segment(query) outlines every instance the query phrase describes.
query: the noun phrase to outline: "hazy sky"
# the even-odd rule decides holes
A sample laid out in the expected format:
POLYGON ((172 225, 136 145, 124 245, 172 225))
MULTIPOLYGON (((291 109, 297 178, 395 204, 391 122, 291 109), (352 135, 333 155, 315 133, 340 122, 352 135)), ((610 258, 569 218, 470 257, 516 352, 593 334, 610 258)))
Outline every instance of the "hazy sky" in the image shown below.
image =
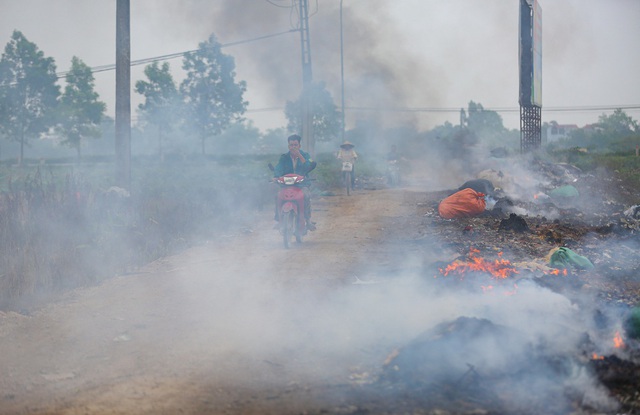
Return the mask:
MULTIPOLYGON (((455 124, 460 119, 456 109, 465 107, 472 100, 500 112, 507 127, 518 128, 518 34, 519 0, 343 0, 343 22, 345 101, 347 107, 379 107, 387 109, 378 113, 347 109, 347 123, 351 126, 358 119, 372 116, 388 125, 409 121, 423 130, 447 120, 455 124), (388 109, 421 108, 452 109, 447 112, 399 112, 388 109)), ((640 105, 640 0, 540 0, 543 13, 543 122, 575 123, 581 126, 596 120, 605 110, 556 111, 560 108, 640 105)), ((131 60, 136 60, 192 50, 214 33, 222 45, 287 31, 298 26, 297 11, 290 8, 298 0, 133 0, 131 4, 131 60)), ((47 55, 54 58, 59 72, 69 70, 72 56, 77 56, 92 68, 115 63, 115 0, 0 0, 0 44, 4 50, 13 30, 18 29, 47 55)), ((299 33, 291 33, 223 48, 224 53, 235 56, 237 79, 247 81, 248 117, 261 129, 283 126, 285 122, 280 108, 299 95, 302 83, 299 33)), ((341 104, 340 48, 340 0, 309 0, 311 55, 314 80, 325 82, 337 105, 341 104)), ((95 73, 97 91, 113 116, 115 71, 95 73)), ((177 83, 182 80, 181 58, 168 60, 177 83)), ((143 77, 141 64, 132 70, 132 85, 143 77)), ((640 119, 640 108, 624 110, 636 120, 640 119)), ((134 108, 140 102, 137 94, 132 93, 134 108)))

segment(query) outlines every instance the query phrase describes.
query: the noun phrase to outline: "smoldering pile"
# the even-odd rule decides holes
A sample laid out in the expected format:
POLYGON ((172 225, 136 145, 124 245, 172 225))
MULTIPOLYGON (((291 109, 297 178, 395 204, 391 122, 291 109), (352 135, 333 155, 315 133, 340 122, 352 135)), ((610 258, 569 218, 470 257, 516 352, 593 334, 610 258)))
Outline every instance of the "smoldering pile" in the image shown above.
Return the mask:
MULTIPOLYGON (((430 289, 439 303, 431 306, 431 310, 438 310, 438 305, 447 304, 447 309, 442 309, 440 322, 390 351, 378 371, 379 375, 357 388, 363 410, 375 407, 376 411, 384 409, 392 413, 415 412, 417 408, 444 414, 478 413, 515 414, 568 414, 578 410, 582 413, 635 413, 640 407, 637 391, 640 380, 640 336, 629 337, 630 331, 623 323, 628 316, 622 308, 607 307, 590 299, 576 287, 567 282, 572 291, 560 293, 540 283, 535 276, 547 271, 519 270, 505 258, 485 260, 476 253, 452 261, 451 267, 441 269, 430 289)), ((554 279, 568 281, 572 276, 552 273, 554 279)))
POLYGON ((507 170, 485 169, 455 190, 428 193, 419 206, 424 234, 437 235, 438 242, 430 256, 439 260, 423 263, 424 279, 431 279, 447 298, 465 297, 466 302, 478 301, 481 305, 470 313, 461 307, 457 316, 449 310, 449 317, 390 353, 379 377, 369 385, 389 402, 388 409, 411 411, 415 402, 444 414, 473 412, 522 414, 555 413, 640 413, 640 333, 633 332, 640 324, 640 310, 640 279, 638 258, 640 220, 635 217, 636 208, 612 194, 611 187, 603 191, 601 182, 573 167, 535 161, 531 171, 519 175, 507 170), (459 209, 459 200, 455 200, 444 210, 440 209, 444 200, 463 191, 471 202, 459 209), (502 264, 497 271, 512 270, 507 277, 492 275, 486 264, 502 264), (509 300, 515 308, 506 310, 499 305, 509 300), (458 274, 450 270, 455 268, 463 271, 458 274))
POLYGON ((386 362, 381 382, 386 383, 390 389, 402 388, 405 395, 419 396, 423 403, 441 408, 449 413, 459 413, 466 410, 486 411, 492 413, 526 414, 532 413, 567 414, 576 406, 602 411, 614 411, 620 407, 593 378, 586 354, 587 340, 575 345, 579 353, 571 354, 561 353, 543 343, 533 344, 522 330, 493 323, 489 319, 460 317, 455 320, 443 323, 417 337, 411 342, 394 353, 386 362))

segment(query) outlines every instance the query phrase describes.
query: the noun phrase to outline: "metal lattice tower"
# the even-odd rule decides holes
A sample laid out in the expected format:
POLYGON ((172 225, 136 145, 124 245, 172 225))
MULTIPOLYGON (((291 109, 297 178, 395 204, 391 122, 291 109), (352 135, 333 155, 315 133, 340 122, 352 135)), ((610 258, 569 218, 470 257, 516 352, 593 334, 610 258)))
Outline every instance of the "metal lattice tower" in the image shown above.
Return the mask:
POLYGON ((541 148, 541 121, 542 93, 542 37, 542 12, 538 0, 520 0, 520 36, 519 40, 520 76, 520 94, 519 98, 520 108, 520 120, 521 152, 524 153, 541 148))
POLYGON ((524 153, 540 148, 541 144, 541 108, 537 106, 520 106, 520 120, 521 142, 521 152, 524 153))

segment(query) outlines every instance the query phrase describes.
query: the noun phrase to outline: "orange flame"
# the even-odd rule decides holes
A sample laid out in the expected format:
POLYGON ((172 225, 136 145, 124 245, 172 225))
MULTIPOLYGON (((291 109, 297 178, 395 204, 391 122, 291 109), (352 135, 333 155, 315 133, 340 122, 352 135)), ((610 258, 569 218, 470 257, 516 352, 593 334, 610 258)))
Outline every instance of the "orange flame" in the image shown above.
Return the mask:
POLYGON ((545 272, 546 274, 553 275, 558 275, 562 274, 563 276, 567 276, 568 274, 568 273, 567 269, 560 270, 558 269, 553 269, 553 270, 545 272))
MULTIPOLYGON (((518 272, 507 259, 497 259, 493 261, 489 261, 475 255, 481 251, 471 248, 467 262, 457 261, 450 264, 444 269, 440 269, 440 271, 445 277, 451 273, 462 275, 467 272, 475 271, 488 273, 495 278, 505 279, 513 274, 517 274, 518 272)), ((497 255, 501 258, 502 254, 501 252, 497 255)))
POLYGON ((604 356, 599 355, 594 352, 592 355, 592 360, 604 360, 604 356))
POLYGON ((625 344, 620 333, 621 332, 616 332, 614 338, 613 337, 614 347, 617 348, 624 348, 625 346, 625 344))

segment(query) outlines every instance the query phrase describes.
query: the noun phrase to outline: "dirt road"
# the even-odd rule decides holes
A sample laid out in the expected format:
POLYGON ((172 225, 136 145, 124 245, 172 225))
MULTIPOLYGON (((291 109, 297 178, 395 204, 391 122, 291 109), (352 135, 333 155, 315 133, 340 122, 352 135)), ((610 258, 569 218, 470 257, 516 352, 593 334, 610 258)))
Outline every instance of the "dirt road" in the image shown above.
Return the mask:
POLYGON ((129 275, 117 276, 96 287, 75 290, 59 300, 26 314, 0 313, 0 415, 67 414, 402 414, 407 413, 452 415, 475 413, 509 414, 638 413, 638 343, 630 339, 621 349, 614 340, 621 329, 623 303, 635 304, 640 292, 635 278, 637 239, 632 231, 607 232, 605 228, 581 224, 570 211, 559 223, 540 216, 526 216, 532 231, 520 233, 500 230, 501 219, 492 215, 451 221, 438 217, 437 204, 448 192, 426 192, 428 183, 410 189, 357 190, 352 196, 339 195, 313 198, 313 215, 319 229, 287 250, 274 226, 269 208, 204 244, 148 265, 129 275), (440 268, 465 258, 472 246, 483 256, 495 261, 502 255, 518 262, 519 273, 502 281, 480 272, 460 278, 444 278, 440 268), (544 255, 557 244, 556 233, 593 260, 596 271, 574 270, 569 278, 546 273, 544 255), (627 284, 621 284, 622 273, 628 273, 627 284))
POLYGON ((267 211, 256 214, 255 221, 206 244, 145 266, 134 274, 116 277, 96 287, 77 290, 29 315, 0 312, 0 414, 120 414, 285 413, 354 412, 343 392, 367 377, 371 367, 379 366, 389 349, 375 338, 381 337, 372 321, 382 321, 388 314, 375 306, 385 291, 385 278, 416 265, 407 262, 412 248, 393 244, 394 238, 414 231, 416 201, 422 196, 418 191, 389 189, 372 191, 359 190, 353 195, 315 198, 313 208, 318 230, 308 235, 303 243, 286 251, 267 211))

